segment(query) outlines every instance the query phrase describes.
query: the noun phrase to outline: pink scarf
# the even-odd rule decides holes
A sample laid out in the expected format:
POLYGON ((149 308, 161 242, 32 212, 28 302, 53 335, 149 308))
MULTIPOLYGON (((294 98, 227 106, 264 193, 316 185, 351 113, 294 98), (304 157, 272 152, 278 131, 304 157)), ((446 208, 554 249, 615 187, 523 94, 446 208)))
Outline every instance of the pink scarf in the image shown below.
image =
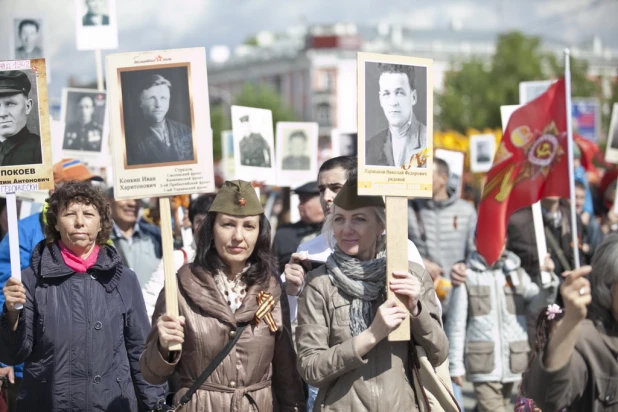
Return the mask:
POLYGON ((87 258, 83 259, 72 252, 59 240, 59 246, 62 258, 67 266, 72 269, 77 273, 84 273, 92 266, 96 263, 100 248, 96 244, 92 251, 87 258))

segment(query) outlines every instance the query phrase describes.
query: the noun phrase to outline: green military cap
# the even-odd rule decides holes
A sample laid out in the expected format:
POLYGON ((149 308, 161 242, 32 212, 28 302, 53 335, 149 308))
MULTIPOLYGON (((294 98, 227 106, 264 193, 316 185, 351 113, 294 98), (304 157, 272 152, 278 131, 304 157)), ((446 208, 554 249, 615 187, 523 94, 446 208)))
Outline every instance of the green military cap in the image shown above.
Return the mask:
POLYGON ((241 180, 236 180, 232 181, 225 181, 224 185, 219 190, 209 210, 211 212, 218 212, 231 215, 240 216, 252 216, 264 213, 264 210, 251 183, 241 180))
POLYGON ((352 210, 369 206, 377 206, 386 207, 382 196, 358 196, 358 184, 357 177, 353 176, 347 180, 338 193, 333 202, 336 205, 346 210, 352 210))

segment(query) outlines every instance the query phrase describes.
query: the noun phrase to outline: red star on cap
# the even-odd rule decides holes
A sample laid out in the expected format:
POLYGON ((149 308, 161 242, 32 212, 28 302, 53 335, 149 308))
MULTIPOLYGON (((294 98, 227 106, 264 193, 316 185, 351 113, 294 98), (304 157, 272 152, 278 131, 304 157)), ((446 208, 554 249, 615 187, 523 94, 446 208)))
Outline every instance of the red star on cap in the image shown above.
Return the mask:
POLYGON ((245 206, 246 202, 247 201, 243 198, 241 198, 238 202, 240 206, 245 206))

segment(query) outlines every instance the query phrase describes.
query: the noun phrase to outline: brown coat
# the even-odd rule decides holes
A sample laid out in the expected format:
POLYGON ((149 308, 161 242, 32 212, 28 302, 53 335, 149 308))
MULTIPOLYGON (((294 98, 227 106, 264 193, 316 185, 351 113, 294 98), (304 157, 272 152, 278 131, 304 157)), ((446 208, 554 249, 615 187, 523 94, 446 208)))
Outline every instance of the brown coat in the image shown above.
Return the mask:
POLYGON ((524 395, 534 400, 543 411, 555 411, 567 406, 570 411, 600 412, 605 411, 618 411, 618 334, 609 335, 602 332, 589 320, 585 320, 582 325, 573 355, 567 364, 563 368, 553 371, 547 370, 542 363, 543 354, 539 355, 532 363, 529 370, 524 375, 523 385, 524 395))
MULTIPOLYGON (((296 335, 299 371, 306 381, 319 389, 313 412, 326 411, 382 412, 413 411, 417 410, 414 392, 409 382, 410 371, 408 360, 410 345, 406 342, 390 342, 385 338, 364 357, 358 356, 349 327, 350 319, 349 312, 351 299, 340 292, 330 279, 324 265, 308 274, 307 283, 300 297, 296 335)), ((424 347, 430 362, 436 366, 446 360, 448 353, 448 342, 442 327, 433 282, 427 272, 418 264, 410 263, 410 270, 423 278, 423 287, 420 312, 417 318, 411 318, 411 334, 414 341, 424 347)))
MULTIPOLYGON (((268 412, 272 411, 293 412, 305 410, 303 384, 295 367, 296 357, 288 329, 282 326, 281 308, 279 303, 281 291, 277 279, 272 276, 267 292, 271 293, 277 303, 272 313, 279 330, 275 333, 270 332, 265 320, 256 325, 253 317, 258 307, 256 297, 263 288, 257 285, 249 287, 241 306, 233 315, 216 285, 212 275, 200 269, 191 269, 189 265, 184 265, 178 273, 178 296, 179 314, 185 317, 185 339, 182 349, 170 363, 161 356, 158 347, 158 334, 155 321, 140 362, 143 375, 148 382, 165 383, 175 370, 180 374, 182 388, 173 396, 175 405, 225 345, 238 325, 245 322, 252 322, 246 328, 233 349, 182 410, 194 412, 242 412, 251 411, 268 412)), ((160 293, 153 316, 156 321, 165 311, 165 290, 160 293)))

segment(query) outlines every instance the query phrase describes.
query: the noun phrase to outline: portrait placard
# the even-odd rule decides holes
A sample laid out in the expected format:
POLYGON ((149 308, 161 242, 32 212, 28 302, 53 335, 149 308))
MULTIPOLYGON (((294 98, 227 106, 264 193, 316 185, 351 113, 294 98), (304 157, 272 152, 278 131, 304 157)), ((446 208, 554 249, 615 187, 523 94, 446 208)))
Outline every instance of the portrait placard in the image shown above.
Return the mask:
POLYGON ((332 157, 345 156, 349 156, 356 157, 358 154, 358 135, 357 131, 350 131, 335 128, 331 130, 332 157))
POLYGON ((214 175, 207 81, 205 48, 193 48, 107 55, 107 68, 108 100, 116 198, 120 199, 168 196, 214 191, 214 175))
POLYGON ((4 193, 11 192, 21 192, 52 189, 54 186, 52 168, 51 142, 48 106, 48 98, 45 59, 40 59, 15 61, 0 61, 0 139, 2 143, 2 151, 0 151, 0 191, 4 193))
POLYGON ((234 140, 235 166, 236 178, 251 181, 263 182, 268 185, 277 185, 274 155, 274 144, 272 114, 270 110, 238 106, 232 106, 231 111, 234 140))
POLYGON ((234 146, 233 131, 231 130, 226 130, 221 132, 221 137, 222 157, 224 180, 234 180, 235 178, 234 146))
POLYGON ((118 29, 116 7, 116 0, 74 0, 75 25, 76 29, 76 46, 77 50, 109 50, 118 48, 118 29))
POLYGON ((449 171, 449 176, 447 184, 449 191, 454 191, 458 197, 460 196, 463 188, 463 178, 465 154, 463 152, 440 149, 436 149, 435 152, 434 157, 442 160, 448 165, 449 171))
POLYGON ((470 167, 472 172, 476 173, 487 172, 491 169, 496 148, 496 137, 492 134, 485 134, 481 135, 472 135, 469 140, 470 146, 470 167))
POLYGON ((556 80, 543 80, 541 81, 527 81, 519 83, 519 104, 526 104, 530 102, 538 97, 546 91, 556 80))
POLYGON ((9 36, 10 44, 10 51, 9 58, 12 60, 24 60, 43 59, 45 50, 44 33, 44 23, 42 18, 31 16, 13 17, 13 27, 11 31, 11 36, 9 36))
POLYGON ((277 171, 278 185, 284 187, 293 187, 297 186, 302 182, 314 180, 317 175, 318 147, 318 133, 319 127, 317 123, 307 122, 278 122, 276 126, 277 140, 276 148, 277 150, 277 171))
POLYGON ((84 89, 64 88, 61 109, 61 120, 65 125, 62 135, 62 149, 64 158, 78 158, 91 165, 107 166, 107 161, 108 144, 107 139, 109 134, 107 116, 106 92, 93 89, 84 89))
POLYGON ((618 103, 614 103, 613 106, 609 129, 606 145, 606 150, 605 161, 613 163, 618 163, 618 103))
POLYGON ((358 136, 359 194, 410 197, 432 197, 433 109, 433 60, 410 57, 362 53, 358 53, 358 136))

